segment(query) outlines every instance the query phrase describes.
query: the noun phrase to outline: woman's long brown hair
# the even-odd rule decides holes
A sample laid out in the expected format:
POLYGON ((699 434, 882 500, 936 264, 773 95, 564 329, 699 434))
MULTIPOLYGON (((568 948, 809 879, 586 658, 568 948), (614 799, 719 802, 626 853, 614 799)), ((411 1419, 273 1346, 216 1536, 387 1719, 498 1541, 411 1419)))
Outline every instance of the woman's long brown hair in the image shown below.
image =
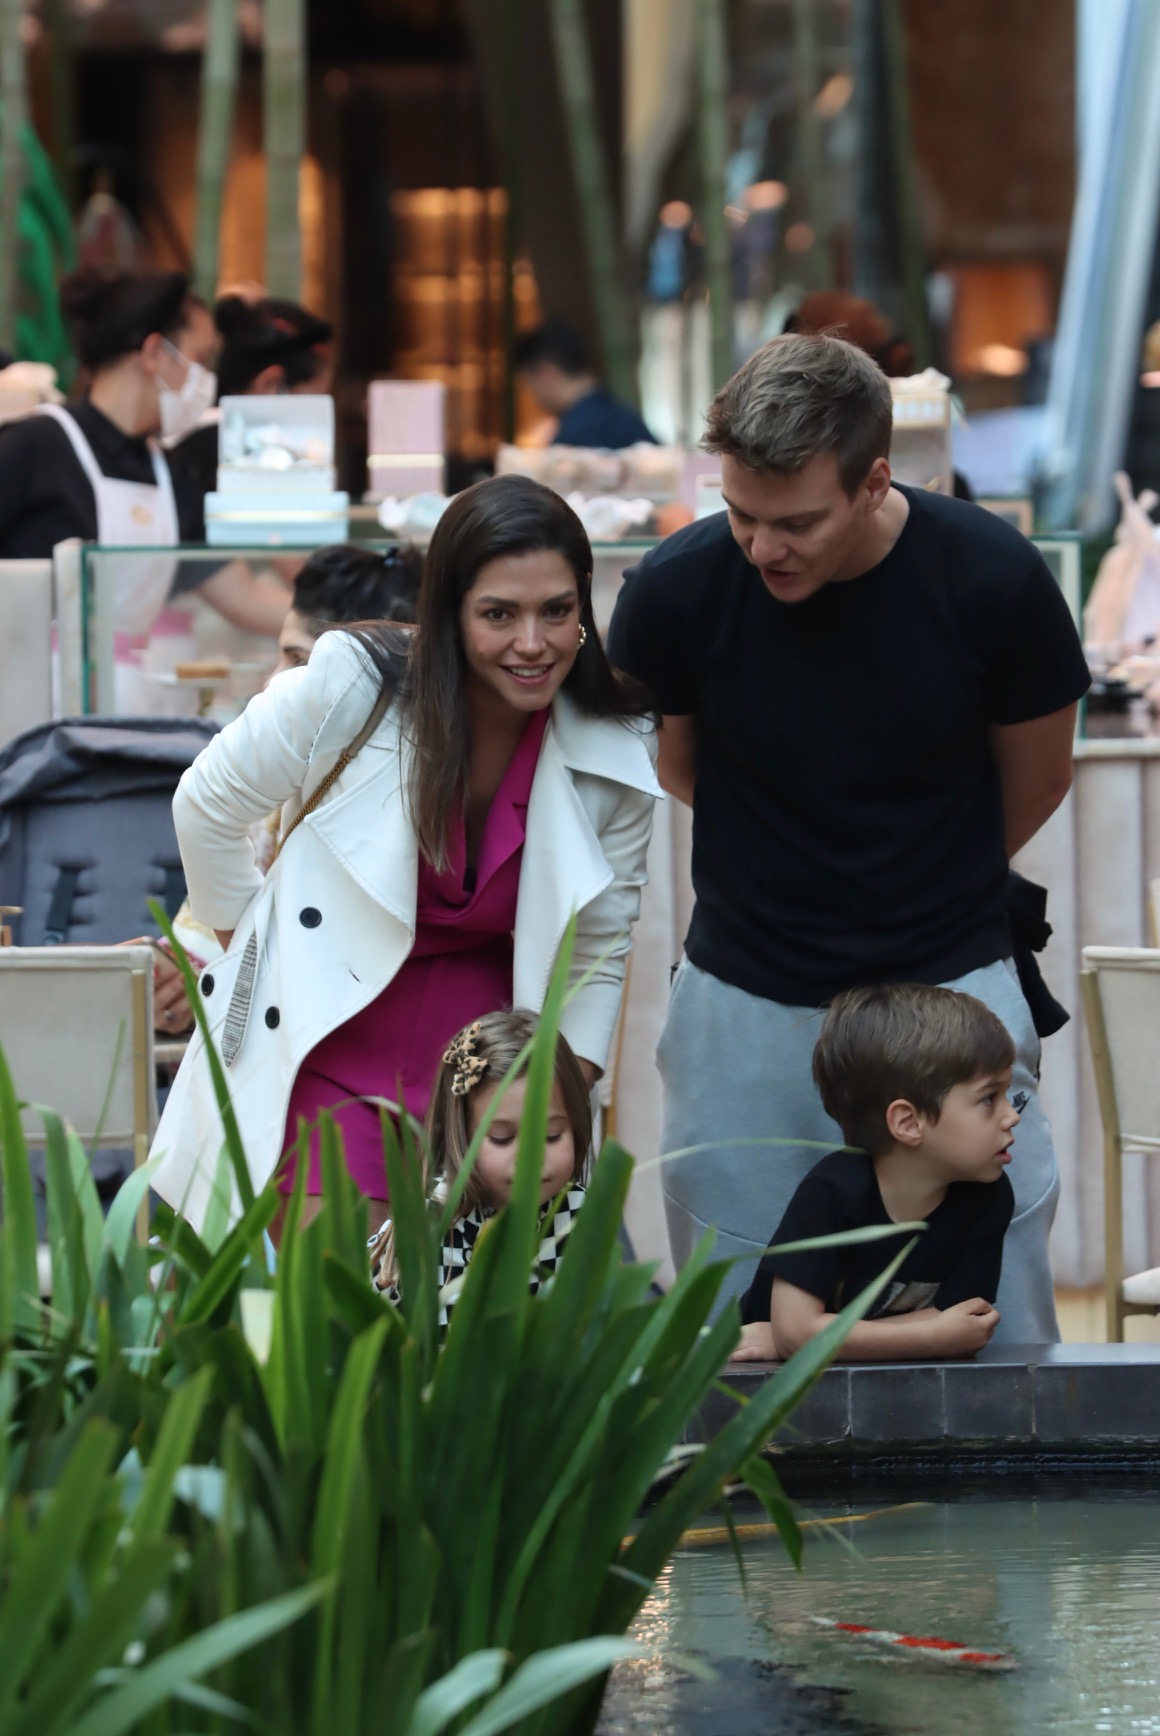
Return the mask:
POLYGON ((450 503, 436 527, 427 552, 418 600, 418 630, 404 666, 400 657, 400 636, 368 623, 352 629, 386 687, 399 690, 407 737, 413 750, 409 782, 409 804, 423 857, 437 869, 445 868, 453 817, 462 809, 468 785, 470 733, 460 621, 461 604, 483 567, 495 559, 542 551, 560 553, 575 575, 587 642, 561 685, 579 710, 590 717, 630 719, 649 715, 650 705, 642 689, 611 667, 597 631, 591 604, 592 554, 588 536, 576 514, 557 493, 527 478, 509 474, 472 485, 450 503))

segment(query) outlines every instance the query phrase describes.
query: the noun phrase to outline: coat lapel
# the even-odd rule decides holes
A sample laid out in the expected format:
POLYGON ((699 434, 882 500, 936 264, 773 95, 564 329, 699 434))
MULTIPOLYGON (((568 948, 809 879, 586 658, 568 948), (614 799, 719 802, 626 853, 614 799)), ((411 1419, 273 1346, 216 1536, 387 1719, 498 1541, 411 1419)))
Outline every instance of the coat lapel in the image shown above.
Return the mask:
POLYGON ((520 876, 514 951, 514 1004, 540 1009, 563 932, 572 914, 591 902, 612 882, 613 872, 573 778, 576 772, 660 794, 649 752, 639 732, 614 720, 595 720, 582 717, 563 693, 554 701, 551 725, 545 737, 530 798, 520 876))
MULTIPOLYGON (((651 757, 640 731, 616 721, 585 718, 562 693, 554 702, 551 724, 545 735, 529 802, 519 885, 514 964, 515 1002, 539 1007, 563 932, 571 915, 595 898, 612 880, 612 871, 573 779, 577 772, 660 795, 651 757)), ((404 753, 397 716, 392 713, 339 781, 337 792, 303 821, 367 893, 414 933, 418 882, 418 847, 406 804, 404 753)))
POLYGON ((397 719, 390 715, 338 782, 338 793, 305 818, 304 823, 332 853, 350 875, 373 898, 415 934, 418 874, 418 843, 407 812, 402 767, 402 747, 397 719))

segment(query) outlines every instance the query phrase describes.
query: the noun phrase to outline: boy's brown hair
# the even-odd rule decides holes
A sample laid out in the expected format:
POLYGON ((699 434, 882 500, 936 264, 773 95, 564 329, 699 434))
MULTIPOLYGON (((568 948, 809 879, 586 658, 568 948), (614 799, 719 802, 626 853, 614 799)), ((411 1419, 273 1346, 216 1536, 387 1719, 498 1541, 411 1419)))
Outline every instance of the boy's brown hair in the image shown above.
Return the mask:
POLYGON ((1016 1048, 1009 1032, 994 1012, 972 995, 929 985, 904 984, 854 989, 839 994, 830 1005, 813 1055, 813 1075, 827 1113, 838 1123, 848 1144, 876 1156, 892 1144, 884 1113, 891 1102, 903 1098, 935 1122, 952 1087, 1012 1067, 1016 1048))

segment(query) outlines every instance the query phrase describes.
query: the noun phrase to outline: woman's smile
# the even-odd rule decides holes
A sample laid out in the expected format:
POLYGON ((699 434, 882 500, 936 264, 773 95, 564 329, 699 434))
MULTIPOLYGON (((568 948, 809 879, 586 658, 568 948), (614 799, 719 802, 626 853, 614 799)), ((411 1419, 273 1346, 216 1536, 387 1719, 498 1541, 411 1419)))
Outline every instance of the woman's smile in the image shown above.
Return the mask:
POLYGON ((575 662, 580 642, 580 603, 576 576, 566 559, 556 551, 537 550, 487 561, 463 599, 460 611, 460 637, 469 677, 477 695, 489 691, 518 711, 538 710, 550 704, 575 662))

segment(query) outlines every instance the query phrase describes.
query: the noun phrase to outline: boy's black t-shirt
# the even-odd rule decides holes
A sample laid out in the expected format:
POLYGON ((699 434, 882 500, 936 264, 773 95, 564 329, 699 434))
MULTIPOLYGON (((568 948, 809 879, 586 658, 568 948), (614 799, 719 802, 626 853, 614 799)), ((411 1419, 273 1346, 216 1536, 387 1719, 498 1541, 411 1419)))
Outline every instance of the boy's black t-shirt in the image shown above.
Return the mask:
POLYGON ((695 908, 685 950, 696 966, 752 994, 789 1004, 817 1006, 847 986, 891 981, 946 982, 1007 955, 1011 945, 1004 905, 1006 862, 1001 795, 988 730, 1045 716, 1078 700, 1090 683, 1082 647, 1064 598, 1037 549, 997 517, 967 502, 904 488, 911 512, 896 545, 879 565, 854 580, 829 584, 800 604, 773 599, 729 532, 727 515, 713 515, 667 539, 627 573, 608 636, 611 659, 648 686, 661 713, 696 715, 698 750, 693 836, 695 908))
MULTIPOLYGON (((1000 1279, 1003 1239, 1014 1210, 1013 1188, 1005 1172, 994 1183, 954 1182, 927 1221, 927 1230, 916 1233, 917 1243, 869 1311, 868 1318, 911 1312, 933 1305, 943 1309, 979 1296, 994 1303, 1000 1279)), ((797 1188, 770 1243, 788 1243, 892 1221, 882 1201, 872 1160, 863 1153, 840 1149, 819 1161, 797 1188)), ((895 1257, 909 1232, 899 1231, 899 1238, 787 1254, 767 1253, 740 1305, 743 1322, 769 1321, 773 1279, 778 1277, 820 1299, 828 1312, 836 1312, 864 1289, 895 1257)))

